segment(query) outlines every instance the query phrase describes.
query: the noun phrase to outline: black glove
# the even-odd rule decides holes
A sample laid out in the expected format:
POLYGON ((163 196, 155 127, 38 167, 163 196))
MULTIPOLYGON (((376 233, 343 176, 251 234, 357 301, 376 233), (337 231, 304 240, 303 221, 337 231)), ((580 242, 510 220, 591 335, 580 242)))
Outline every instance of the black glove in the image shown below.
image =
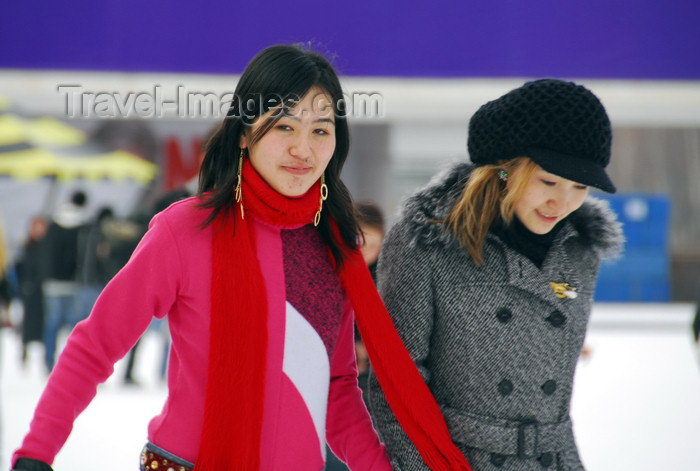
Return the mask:
POLYGON ((16 463, 12 471, 53 471, 52 467, 46 463, 41 461, 27 458, 19 458, 16 463))

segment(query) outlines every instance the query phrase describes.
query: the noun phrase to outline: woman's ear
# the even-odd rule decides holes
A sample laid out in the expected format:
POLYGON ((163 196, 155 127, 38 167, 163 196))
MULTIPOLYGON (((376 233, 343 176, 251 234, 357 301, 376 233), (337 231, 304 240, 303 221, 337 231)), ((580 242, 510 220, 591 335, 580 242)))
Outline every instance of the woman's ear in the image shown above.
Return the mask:
POLYGON ((247 130, 244 130, 241 134, 239 140, 239 147, 240 149, 244 149, 248 147, 248 145, 247 130))

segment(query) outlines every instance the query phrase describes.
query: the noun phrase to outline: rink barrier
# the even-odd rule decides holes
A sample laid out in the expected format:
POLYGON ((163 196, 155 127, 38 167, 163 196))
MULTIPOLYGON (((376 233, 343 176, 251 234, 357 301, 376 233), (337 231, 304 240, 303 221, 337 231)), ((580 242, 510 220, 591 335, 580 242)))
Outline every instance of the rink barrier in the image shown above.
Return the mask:
POLYGON ((635 193, 602 195, 595 196, 609 202, 611 208, 617 215, 623 226, 625 241, 624 251, 618 259, 606 260, 602 263, 596 288, 595 300, 601 302, 668 302, 671 296, 670 281, 669 233, 670 213, 670 198, 665 195, 635 193))

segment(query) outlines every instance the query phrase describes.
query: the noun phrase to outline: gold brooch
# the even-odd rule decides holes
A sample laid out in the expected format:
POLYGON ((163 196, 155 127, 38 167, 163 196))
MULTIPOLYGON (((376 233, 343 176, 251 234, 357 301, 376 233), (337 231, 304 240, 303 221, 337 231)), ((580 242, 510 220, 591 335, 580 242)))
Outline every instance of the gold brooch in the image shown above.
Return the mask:
POLYGON ((556 297, 561 298, 569 298, 574 299, 579 295, 573 287, 566 283, 561 283, 549 282, 550 285, 553 290, 556 297))

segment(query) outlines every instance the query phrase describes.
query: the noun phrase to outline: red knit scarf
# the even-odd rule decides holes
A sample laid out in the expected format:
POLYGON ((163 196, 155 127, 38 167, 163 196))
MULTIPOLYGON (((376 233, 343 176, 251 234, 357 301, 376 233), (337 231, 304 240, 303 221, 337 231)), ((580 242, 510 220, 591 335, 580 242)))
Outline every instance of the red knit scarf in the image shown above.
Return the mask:
MULTIPOLYGON (((267 300, 263 279, 255 252, 253 228, 249 217, 255 217, 276 225, 287 226, 312 222, 319 205, 320 186, 318 182, 302 197, 293 199, 284 197, 268 186, 247 162, 243 167, 242 197, 245 219, 241 218, 237 207, 235 218, 219 216, 214 225, 211 302, 211 334, 205 414, 200 446, 195 471, 259 470, 265 379, 267 342, 267 300)), ((452 441, 440 409, 403 344, 379 295, 359 249, 342 246, 346 258, 340 277, 341 283, 352 304, 360 332, 370 357, 371 364, 393 412, 431 470, 472 470, 452 441)), ((331 222, 337 242, 342 242, 337 226, 331 222)))

